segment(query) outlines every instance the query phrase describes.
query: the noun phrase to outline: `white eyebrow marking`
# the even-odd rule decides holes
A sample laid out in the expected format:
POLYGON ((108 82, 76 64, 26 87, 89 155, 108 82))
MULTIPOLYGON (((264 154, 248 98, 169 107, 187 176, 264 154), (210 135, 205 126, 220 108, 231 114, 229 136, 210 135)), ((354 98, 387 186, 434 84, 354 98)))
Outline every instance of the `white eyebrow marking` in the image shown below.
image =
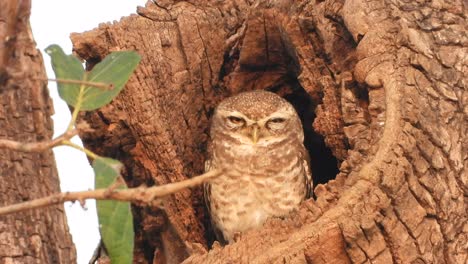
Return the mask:
POLYGON ((267 121, 273 117, 276 118, 283 118, 287 119, 291 117, 291 111, 286 111, 285 113, 284 109, 281 109, 260 120, 254 120, 249 118, 241 112, 233 110, 232 111, 220 110, 218 113, 222 115, 233 116, 239 117, 244 119, 246 121, 246 125, 248 126, 253 124, 256 123, 261 126, 264 126, 267 121))

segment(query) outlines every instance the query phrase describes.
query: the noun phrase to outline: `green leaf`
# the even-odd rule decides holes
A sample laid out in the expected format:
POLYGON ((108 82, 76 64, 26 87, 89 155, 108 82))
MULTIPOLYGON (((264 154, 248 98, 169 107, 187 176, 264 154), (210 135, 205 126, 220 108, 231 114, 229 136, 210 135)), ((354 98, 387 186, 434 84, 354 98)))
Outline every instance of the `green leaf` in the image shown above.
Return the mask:
POLYGON ((117 52, 114 52, 105 57, 105 59, 96 65, 89 74, 88 81, 92 82, 113 84, 113 89, 108 90, 94 87, 87 87, 84 92, 83 97, 83 102, 81 108, 83 110, 93 110, 103 106, 110 102, 121 91, 138 64, 140 60, 140 56, 134 51, 121 51, 117 52))
POLYGON ((71 55, 66 55, 58 45, 52 45, 45 49, 52 59, 52 65, 57 78, 64 79, 74 80, 112 85, 112 89, 108 89, 101 87, 97 87, 90 85, 71 84, 58 82, 59 94, 68 104, 75 107, 79 103, 80 110, 93 110, 104 106, 117 96, 124 86, 140 61, 140 56, 134 51, 123 51, 113 52, 108 55, 89 72, 85 73, 81 64, 77 58, 71 55), (78 99, 82 96, 81 100, 78 99), (80 89, 81 85, 83 89, 80 89))
MULTIPOLYGON (((75 56, 71 55, 66 55, 63 51, 60 46, 54 44, 49 46, 45 49, 46 53, 50 55, 51 59, 52 67, 55 73, 57 79, 76 80, 83 80, 85 73, 82 64, 75 56)), ((68 83, 58 82, 57 84, 60 97, 64 100, 70 105, 75 106, 78 96, 80 88, 80 84, 72 84, 68 83)))
MULTIPOLYGON (((108 201, 98 200, 97 207, 100 231, 103 242, 108 252, 112 264, 125 264, 132 263, 133 257, 134 236, 133 221, 129 202, 108 201)), ((119 161, 108 158, 96 158, 93 163, 93 167, 95 174, 95 188, 107 188, 115 182, 119 176, 122 165, 119 161)), ((121 186, 117 189, 126 189, 126 186, 121 186)))

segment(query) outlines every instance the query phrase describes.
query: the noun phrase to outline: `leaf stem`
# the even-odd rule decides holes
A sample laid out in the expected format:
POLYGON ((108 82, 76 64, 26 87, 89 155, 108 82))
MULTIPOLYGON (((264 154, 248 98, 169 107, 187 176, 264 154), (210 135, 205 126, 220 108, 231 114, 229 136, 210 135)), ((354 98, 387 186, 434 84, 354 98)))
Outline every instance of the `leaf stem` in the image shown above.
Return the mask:
POLYGON ((77 84, 89 86, 91 86, 104 89, 105 90, 111 90, 115 87, 114 86, 111 82, 110 84, 102 82, 93 82, 82 80, 64 79, 56 78, 58 79, 53 79, 49 78, 45 79, 40 78, 40 80, 53 81, 60 83, 77 84))
POLYGON ((61 144, 66 145, 81 151, 83 152, 89 157, 93 159, 96 159, 100 157, 100 156, 91 151, 76 144, 70 141, 66 140, 65 140, 61 142, 63 143, 61 144))
MULTIPOLYGON (((71 119, 68 127, 67 130, 68 131, 72 130, 74 125, 76 122, 77 117, 80 110, 83 99, 85 88, 85 84, 83 83, 81 83, 79 93, 77 99, 72 115, 72 119, 71 119)), ((87 78, 87 73, 85 72, 83 76, 83 81, 86 82, 87 78)))

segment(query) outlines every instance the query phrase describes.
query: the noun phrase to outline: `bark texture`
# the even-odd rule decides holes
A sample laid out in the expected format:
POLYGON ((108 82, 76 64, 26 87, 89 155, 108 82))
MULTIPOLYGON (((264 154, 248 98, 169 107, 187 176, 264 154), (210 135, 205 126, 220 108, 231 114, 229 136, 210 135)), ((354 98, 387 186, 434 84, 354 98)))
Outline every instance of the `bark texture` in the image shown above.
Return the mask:
POLYGON ((303 121, 307 145, 313 162, 314 178, 316 198, 309 200, 288 219, 270 219, 262 229, 246 232, 237 243, 203 252, 211 238, 199 189, 184 191, 166 199, 163 209, 134 206, 137 238, 135 262, 142 263, 202 263, 466 263, 468 256, 467 198, 468 194, 467 79, 467 47, 465 6, 463 1, 368 1, 364 0, 288 1, 263 1, 231 0, 227 1, 158 1, 138 9, 138 13, 113 24, 103 24, 93 31, 72 35, 75 52, 92 66, 112 50, 135 49, 144 57, 141 64, 121 95, 108 107, 82 115, 96 128, 93 133, 82 135, 86 146, 99 153, 119 159, 126 164, 125 178, 131 186, 161 184, 184 179, 202 172, 210 117, 213 109, 222 98, 245 90, 267 89, 281 94, 295 105, 303 121))
MULTIPOLYGON (((2 1, 0 7, 0 138, 8 139, 23 142, 32 142, 50 140, 53 134, 53 125, 51 117, 53 113, 53 107, 48 93, 45 70, 41 54, 36 48, 29 23, 30 9, 30 1, 2 1)), ((63 205, 59 205, 0 217, 0 263, 76 263, 76 253, 68 229, 63 205)), ((51 150, 40 153, 24 153, 0 148, 0 206, 8 205, 49 195, 60 191, 59 181, 54 157, 51 150)))

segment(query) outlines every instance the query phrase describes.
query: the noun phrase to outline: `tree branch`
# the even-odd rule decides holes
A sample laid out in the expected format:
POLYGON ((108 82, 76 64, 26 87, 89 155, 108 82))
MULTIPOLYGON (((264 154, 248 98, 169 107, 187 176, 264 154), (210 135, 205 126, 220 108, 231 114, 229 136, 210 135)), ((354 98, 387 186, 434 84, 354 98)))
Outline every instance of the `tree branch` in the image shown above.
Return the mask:
POLYGON ((78 134, 78 130, 74 129, 66 132, 63 134, 49 141, 35 142, 28 143, 20 142, 12 140, 4 139, 0 139, 0 148, 7 148, 13 150, 25 152, 41 152, 61 144, 63 140, 68 140, 78 134))
POLYGON ((89 131, 90 129, 89 125, 85 122, 81 122, 78 124, 76 124, 76 128, 68 130, 61 135, 51 140, 38 142, 31 142, 27 143, 6 139, 0 139, 0 149, 3 148, 24 152, 42 152, 46 150, 50 149, 56 146, 64 144, 64 142, 68 141, 75 136, 78 135, 79 131, 89 131))
POLYGON ((167 195, 175 193, 184 189, 196 186, 211 179, 219 176, 222 172, 221 170, 214 170, 199 176, 179 182, 159 186, 147 187, 139 187, 127 189, 113 189, 107 188, 87 191, 58 193, 46 197, 7 206, 0 208, 0 215, 4 215, 27 210, 44 207, 69 201, 82 201, 86 199, 107 200, 112 200, 149 203, 153 202, 156 198, 160 198, 167 195))

